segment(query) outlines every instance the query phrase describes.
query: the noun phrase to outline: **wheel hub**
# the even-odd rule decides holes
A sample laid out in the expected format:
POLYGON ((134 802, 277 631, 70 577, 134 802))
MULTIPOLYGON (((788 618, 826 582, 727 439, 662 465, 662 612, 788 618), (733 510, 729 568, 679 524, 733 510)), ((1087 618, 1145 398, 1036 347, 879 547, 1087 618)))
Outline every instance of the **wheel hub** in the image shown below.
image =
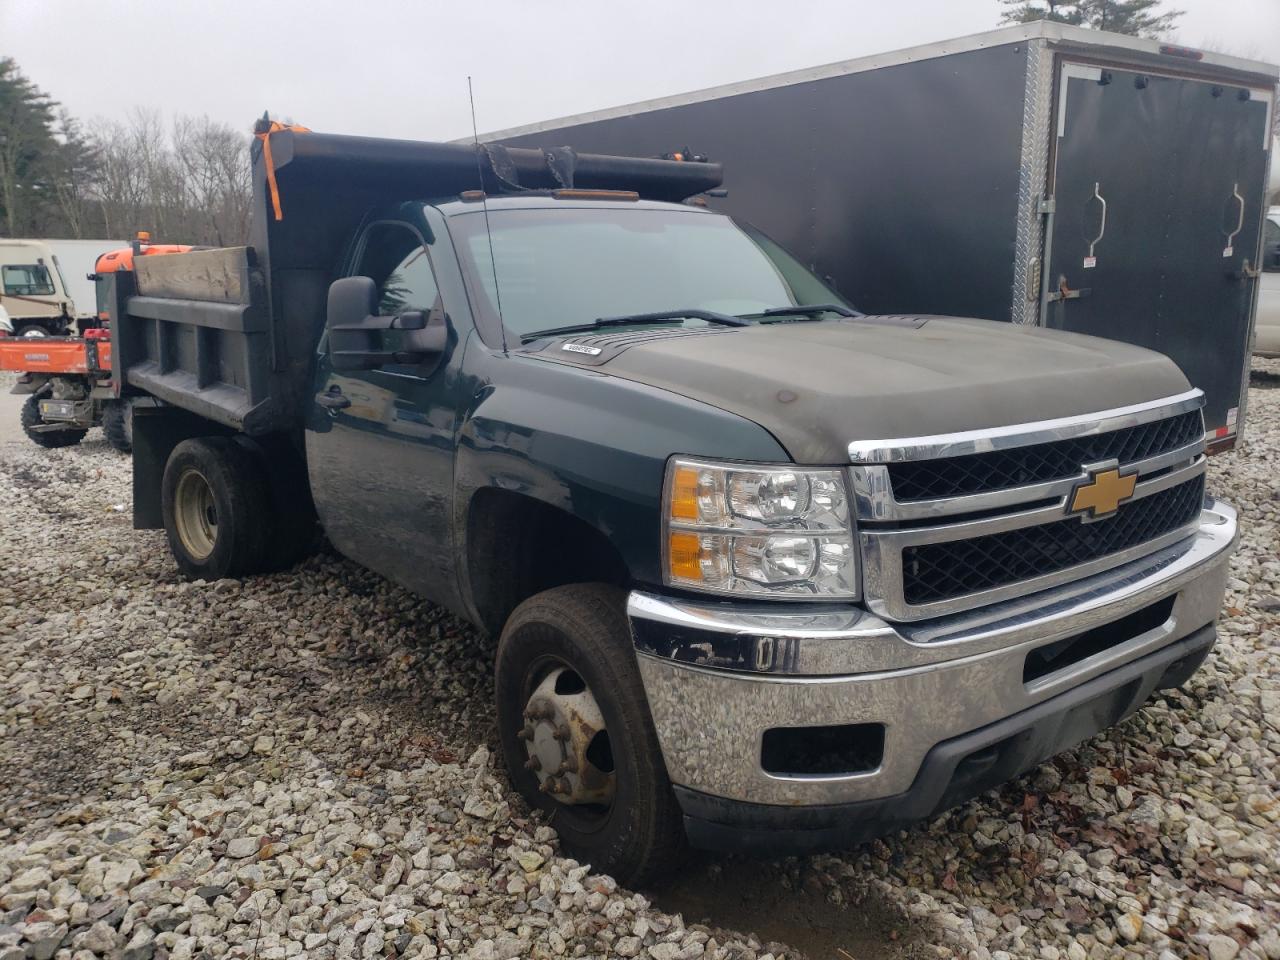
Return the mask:
POLYGON ((525 743, 528 758, 524 766, 535 774, 543 792, 566 804, 608 804, 613 798, 616 782, 604 719, 596 700, 579 675, 565 666, 552 671, 538 686, 528 700, 523 715, 524 725, 517 734, 525 743))
POLYGON ((203 559, 212 554, 217 537, 217 512, 212 490, 204 476, 194 469, 182 475, 176 488, 174 500, 175 527, 185 549, 195 558, 203 559))

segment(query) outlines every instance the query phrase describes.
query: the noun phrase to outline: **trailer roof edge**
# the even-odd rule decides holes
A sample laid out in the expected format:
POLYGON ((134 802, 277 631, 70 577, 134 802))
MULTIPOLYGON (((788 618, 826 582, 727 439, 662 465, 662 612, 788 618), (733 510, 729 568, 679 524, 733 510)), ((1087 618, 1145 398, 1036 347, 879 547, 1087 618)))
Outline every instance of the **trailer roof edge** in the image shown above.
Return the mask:
MULTIPOLYGON (((1094 50, 1111 49, 1165 63, 1220 74, 1229 73, 1274 84, 1280 77, 1280 66, 1203 50, 1200 61, 1182 60, 1160 53, 1162 42, 1041 20, 851 59, 731 83, 484 133, 479 139, 490 142, 706 101, 841 76, 959 53, 1039 39, 1063 46, 1094 50)), ((452 142, 471 142, 471 136, 452 142)))

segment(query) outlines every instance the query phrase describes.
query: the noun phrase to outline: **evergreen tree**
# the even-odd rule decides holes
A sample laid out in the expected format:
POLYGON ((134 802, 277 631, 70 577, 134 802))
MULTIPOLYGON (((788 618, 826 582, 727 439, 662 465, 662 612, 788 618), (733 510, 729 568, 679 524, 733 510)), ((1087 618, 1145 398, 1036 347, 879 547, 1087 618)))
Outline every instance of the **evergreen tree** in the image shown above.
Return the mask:
POLYGON ((1182 14, 1181 10, 1160 10, 1162 0, 1001 0, 1004 10, 1002 18, 1004 22, 1029 22, 1042 19, 1113 32, 1151 38, 1170 32, 1182 14))
POLYGON ((55 104, 20 72, 14 60, 0 57, 0 227, 11 236, 20 235, 38 220, 37 210, 48 200, 52 160, 57 150, 57 143, 54 136, 55 104))

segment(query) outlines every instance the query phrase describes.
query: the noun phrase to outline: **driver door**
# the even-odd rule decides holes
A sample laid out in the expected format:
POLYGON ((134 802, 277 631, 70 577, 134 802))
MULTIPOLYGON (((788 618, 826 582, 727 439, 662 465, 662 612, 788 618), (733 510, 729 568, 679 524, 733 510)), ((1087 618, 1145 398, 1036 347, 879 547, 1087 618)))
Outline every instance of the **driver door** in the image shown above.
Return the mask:
MULTIPOLYGON (((443 351, 418 364, 389 362, 375 369, 333 371, 325 336, 317 363, 316 392, 306 437, 307 462, 316 508, 328 538, 342 554, 423 596, 449 605, 456 590, 450 523, 456 406, 451 387, 461 352, 456 334, 450 327, 443 351)), ((449 323, 431 260, 430 245, 419 230, 405 221, 385 220, 368 224, 358 242, 350 276, 368 276, 377 284, 378 314, 390 315, 417 310, 427 315, 429 326, 449 323)), ((381 348, 389 352, 413 350, 414 330, 381 330, 381 348)))

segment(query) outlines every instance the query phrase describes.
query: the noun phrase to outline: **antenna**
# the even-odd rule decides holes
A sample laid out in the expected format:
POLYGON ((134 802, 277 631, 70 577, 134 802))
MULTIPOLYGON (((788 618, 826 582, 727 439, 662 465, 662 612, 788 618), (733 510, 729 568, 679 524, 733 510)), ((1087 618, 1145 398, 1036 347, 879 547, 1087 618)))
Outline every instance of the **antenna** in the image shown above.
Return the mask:
POLYGON ((485 189, 482 164, 480 156, 481 150, 479 141, 472 85, 472 77, 468 75, 467 80, 473 130, 473 141, 475 149, 479 186, 490 256, 497 310, 499 318, 501 339, 504 356, 508 354, 505 329, 492 235, 487 207, 487 193, 485 189))

